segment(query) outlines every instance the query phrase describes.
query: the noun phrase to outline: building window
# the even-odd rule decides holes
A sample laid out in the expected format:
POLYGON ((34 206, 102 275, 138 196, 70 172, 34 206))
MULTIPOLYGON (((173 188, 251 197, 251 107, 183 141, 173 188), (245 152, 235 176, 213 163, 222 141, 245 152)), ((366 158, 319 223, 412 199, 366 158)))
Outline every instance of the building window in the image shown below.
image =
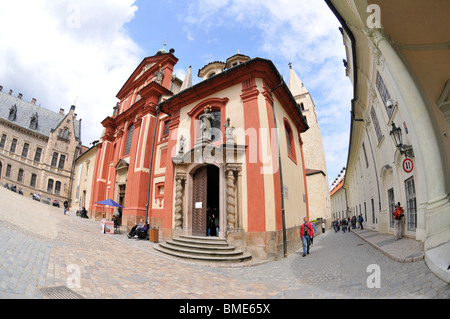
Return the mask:
POLYGON ((130 152, 131 145, 133 134, 134 128, 134 124, 131 124, 129 127, 127 137, 125 149, 125 151, 124 155, 128 155, 130 152))
POLYGON ((377 118, 376 113, 373 107, 371 109, 371 113, 372 123, 373 121, 375 131, 377 136, 378 142, 379 143, 380 143, 383 137, 379 123, 377 118))
POLYGON ((379 72, 377 72, 377 76, 376 85, 382 99, 385 106, 385 108, 390 119, 391 115, 392 116, 394 109, 393 107, 389 108, 387 106, 387 101, 391 98, 388 90, 379 72))
POLYGON ((406 212, 407 210, 407 226, 408 230, 413 231, 415 231, 417 226, 417 213, 416 198, 415 187, 414 178, 412 177, 405 181, 405 187, 406 195, 407 207, 406 212))
POLYGON ((18 182, 22 182, 23 180, 23 173, 24 173, 23 169, 19 169, 18 174, 17 180, 18 182))
POLYGON ((0 142, 0 148, 4 148, 5 146, 6 140, 6 136, 7 138, 6 134, 3 134, 0 142))
POLYGON ((64 169, 65 162, 66 156, 62 154, 60 156, 58 167, 60 169, 64 169))
POLYGON ((36 182, 37 176, 36 174, 32 174, 31 177, 30 185, 31 187, 35 187, 36 186, 36 182))
POLYGON ((36 149, 34 160, 36 162, 40 162, 41 155, 42 153, 42 149, 38 147, 36 149))
POLYGON ((286 137, 287 151, 289 157, 296 163, 296 158, 295 145, 293 133, 292 129, 287 119, 285 117, 284 119, 285 133, 286 137))
POLYGON ((55 185, 55 189, 54 192, 56 195, 60 195, 61 186, 61 182, 60 181, 56 181, 55 185))
POLYGON ((11 175, 11 166, 12 165, 8 164, 6 170, 6 175, 5 173, 6 177, 10 177, 11 175))
POLYGON ((374 200, 372 197, 371 199, 372 215, 372 221, 375 225, 375 211, 374 204, 374 200))
POLYGON ((51 166, 52 167, 56 167, 57 165, 58 157, 58 153, 56 152, 54 152, 52 157, 51 166))
POLYGON ((28 143, 24 143, 23 147, 22 154, 21 156, 26 158, 28 155, 29 145, 28 143))
POLYGON ((47 190, 48 193, 52 193, 53 191, 53 186, 54 182, 53 179, 49 179, 48 181, 47 190))
POLYGON ((10 151, 11 153, 15 153, 16 148, 18 140, 15 138, 14 137, 11 144, 10 151))
POLYGON ((169 136, 169 128, 170 120, 168 120, 164 122, 163 137, 167 136, 168 134, 169 136))

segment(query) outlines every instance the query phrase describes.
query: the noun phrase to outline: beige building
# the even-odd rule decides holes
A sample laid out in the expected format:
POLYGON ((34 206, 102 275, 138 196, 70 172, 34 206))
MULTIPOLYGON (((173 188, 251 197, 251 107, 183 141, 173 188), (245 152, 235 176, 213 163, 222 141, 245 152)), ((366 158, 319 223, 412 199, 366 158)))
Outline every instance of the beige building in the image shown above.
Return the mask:
POLYGON ((91 191, 93 176, 94 166, 97 149, 96 149, 95 145, 88 149, 84 147, 83 152, 80 156, 75 159, 74 174, 71 198, 72 200, 72 209, 76 210, 82 207, 88 209, 90 205, 91 191))
POLYGON ((346 191, 344 187, 345 175, 345 168, 343 168, 340 173, 338 177, 336 178, 332 184, 330 193, 331 213, 331 217, 333 221, 337 219, 341 219, 345 217, 352 217, 351 212, 347 211, 347 202, 346 191))
POLYGON ((325 155, 324 151, 322 138, 315 105, 311 95, 291 66, 289 76, 289 88, 293 95, 307 121, 309 128, 306 132, 301 133, 301 137, 303 144, 304 158, 306 170, 305 171, 307 183, 307 196, 309 219, 314 220, 321 218, 329 220, 331 216, 329 186, 325 155))
POLYGON ((344 43, 347 52, 346 71, 354 87, 350 141, 346 175, 344 186, 347 190, 348 208, 352 214, 363 214, 367 228, 384 233, 394 233, 392 213, 396 202, 400 202, 406 213, 403 226, 403 235, 423 242, 426 262, 437 275, 450 283, 450 278, 447 267, 450 249, 450 141, 448 136, 450 119, 450 60, 449 56, 450 2, 446 0, 412 1, 362 0, 354 1, 326 0, 329 6, 341 23, 344 43))
POLYGON ((76 119, 75 106, 72 106, 66 115, 62 109, 57 113, 36 105, 36 98, 30 102, 22 100, 22 93, 14 97, 11 90, 6 94, 0 86, 0 180, 3 185, 7 183, 22 189, 25 196, 40 195, 40 200, 49 203, 54 200, 61 202, 68 199, 71 193, 73 164, 75 158, 80 151, 81 143, 80 137, 81 125, 81 120, 76 119))

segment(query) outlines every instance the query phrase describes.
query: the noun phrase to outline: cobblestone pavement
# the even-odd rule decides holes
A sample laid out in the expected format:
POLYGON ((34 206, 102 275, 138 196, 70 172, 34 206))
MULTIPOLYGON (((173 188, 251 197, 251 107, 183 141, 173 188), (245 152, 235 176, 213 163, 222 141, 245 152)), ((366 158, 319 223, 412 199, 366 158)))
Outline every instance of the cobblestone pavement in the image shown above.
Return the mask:
POLYGON ((212 299, 327 298, 449 298, 450 287, 429 270, 423 260, 410 263, 400 263, 389 258, 354 234, 328 231, 315 239, 310 255, 302 258, 300 250, 279 261, 263 262, 251 262, 234 265, 214 265, 190 262, 163 255, 152 248, 154 243, 129 239, 124 235, 109 235, 101 234, 99 221, 78 218, 73 211, 66 217, 61 209, 49 206, 0 188, 0 298, 47 298, 43 288, 65 286, 83 298, 108 298, 132 299, 145 298, 212 299))

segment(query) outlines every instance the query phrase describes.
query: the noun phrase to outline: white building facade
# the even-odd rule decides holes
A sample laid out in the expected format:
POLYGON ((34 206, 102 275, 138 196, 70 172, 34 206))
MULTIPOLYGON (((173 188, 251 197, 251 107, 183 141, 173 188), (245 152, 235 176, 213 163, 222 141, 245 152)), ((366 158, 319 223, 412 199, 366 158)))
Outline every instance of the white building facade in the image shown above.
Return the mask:
POLYGON ((405 211, 403 234, 424 243, 424 251, 443 245, 449 245, 450 239, 450 160, 449 120, 450 64, 448 45, 449 21, 442 16, 443 12, 450 12, 450 2, 437 0, 412 2, 398 1, 349 1, 331 0, 326 2, 342 24, 342 32, 347 54, 346 71, 354 87, 354 97, 352 101, 352 115, 351 132, 345 183, 349 216, 362 214, 367 228, 383 233, 394 233, 392 213, 396 202, 400 202, 405 211), (399 127, 402 140, 401 146, 394 140, 394 136, 399 127))

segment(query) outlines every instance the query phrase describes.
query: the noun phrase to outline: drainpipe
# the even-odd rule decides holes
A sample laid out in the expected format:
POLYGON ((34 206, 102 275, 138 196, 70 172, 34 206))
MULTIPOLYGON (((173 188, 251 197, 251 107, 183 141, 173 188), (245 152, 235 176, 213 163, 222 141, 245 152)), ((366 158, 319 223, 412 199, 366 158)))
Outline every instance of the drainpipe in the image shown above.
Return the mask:
POLYGON ((145 221, 148 222, 148 214, 150 198, 151 181, 152 167, 154 152, 156 136, 157 126, 158 126, 159 108, 159 104, 158 104, 155 109, 156 111, 156 115, 154 131, 153 138, 151 156, 149 168, 148 190, 147 198, 146 209, 145 221))
MULTIPOLYGON (((274 121, 275 128, 276 132, 276 136, 278 151, 278 156, 280 175, 281 192, 282 212, 282 216, 283 238, 283 248, 284 256, 286 259, 287 255, 287 248, 286 229, 285 216, 284 193, 284 189, 283 178, 282 169, 281 156, 279 140, 277 124, 274 106, 274 100, 272 96, 272 106, 274 121)), ((280 84, 279 84, 270 91, 271 97, 273 92, 284 84, 284 83, 283 79, 280 84)))

